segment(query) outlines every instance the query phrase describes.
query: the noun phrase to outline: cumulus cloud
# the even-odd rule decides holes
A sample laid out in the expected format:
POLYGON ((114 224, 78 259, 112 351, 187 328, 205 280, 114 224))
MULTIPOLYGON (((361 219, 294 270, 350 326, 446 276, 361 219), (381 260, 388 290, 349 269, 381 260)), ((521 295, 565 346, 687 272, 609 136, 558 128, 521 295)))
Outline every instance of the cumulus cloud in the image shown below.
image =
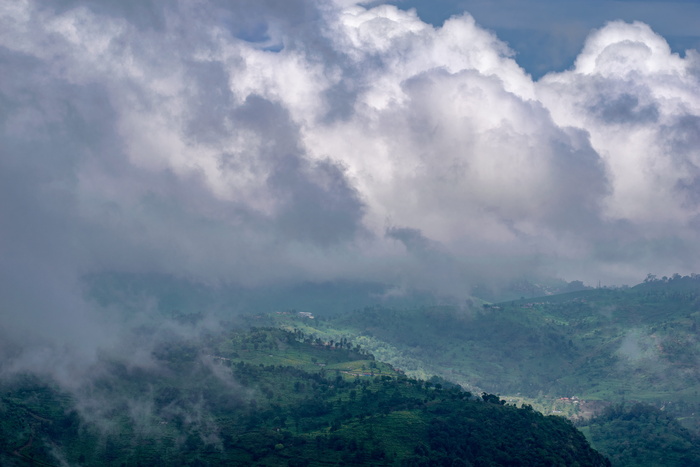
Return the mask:
POLYGON ((602 218, 618 226, 608 231, 614 242, 637 244, 628 262, 641 268, 656 263, 660 267, 690 270, 697 264, 698 252, 693 246, 698 217, 695 181, 698 175, 699 147, 692 142, 700 132, 697 116, 700 111, 698 95, 697 52, 689 51, 684 58, 672 53, 664 39, 643 24, 615 22, 591 34, 573 69, 544 77, 538 85, 539 97, 559 125, 583 128, 588 132, 592 146, 601 157, 610 181, 611 192, 606 198, 600 212, 602 218))
POLYGON ((28 336, 40 342, 88 342, 91 349, 110 334, 83 297, 81 277, 102 271, 155 272, 206 281, 270 287, 302 281, 363 280, 465 296, 477 281, 529 272, 555 274, 589 281, 632 282, 653 271, 690 273, 697 265, 700 145, 700 57, 692 50, 683 57, 673 54, 663 38, 641 23, 611 23, 590 35, 573 69, 534 81, 518 65, 508 47, 465 12, 436 29, 412 13, 385 4, 369 8, 352 1, 135 2, 25 1, 0 6, 0 133, 0 216, 3 334, 28 336))

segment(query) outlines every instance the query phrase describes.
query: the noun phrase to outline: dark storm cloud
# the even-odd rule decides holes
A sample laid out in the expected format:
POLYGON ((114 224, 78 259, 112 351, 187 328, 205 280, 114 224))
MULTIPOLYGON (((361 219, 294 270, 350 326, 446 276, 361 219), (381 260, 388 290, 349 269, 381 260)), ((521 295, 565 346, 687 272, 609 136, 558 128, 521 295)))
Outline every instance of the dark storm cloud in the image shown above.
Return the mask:
POLYGON ((292 121, 287 111, 279 104, 251 94, 242 105, 235 108, 231 120, 232 127, 243 127, 269 140, 250 161, 239 161, 239 165, 228 166, 228 170, 240 170, 240 164, 266 165, 259 175, 265 179, 266 191, 275 198, 276 208, 271 220, 282 241, 289 240, 307 242, 325 247, 341 241, 352 240, 360 230, 364 207, 358 193, 346 178, 343 166, 329 158, 311 162, 304 157, 299 141, 299 128, 292 121))
POLYGON ((361 229, 361 224, 364 208, 355 189, 347 181, 343 168, 331 160, 324 160, 311 164, 300 158, 290 154, 279 158, 273 172, 268 179, 270 190, 279 194, 282 200, 282 208, 277 220, 282 236, 323 246, 336 243, 341 240, 352 240, 361 229))

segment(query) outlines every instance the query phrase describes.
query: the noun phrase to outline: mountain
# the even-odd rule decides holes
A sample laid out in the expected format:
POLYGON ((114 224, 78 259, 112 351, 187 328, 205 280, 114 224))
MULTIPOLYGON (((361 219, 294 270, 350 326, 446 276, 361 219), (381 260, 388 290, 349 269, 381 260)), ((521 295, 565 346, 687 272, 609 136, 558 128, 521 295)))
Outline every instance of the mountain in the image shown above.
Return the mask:
POLYGON ((594 446, 609 457, 615 466, 662 465, 669 467, 700 467, 700 437, 692 433, 666 412, 649 405, 638 403, 625 403, 607 407, 600 415, 579 424, 579 428, 584 431, 594 446))
POLYGON ((432 465, 609 465, 608 461, 590 447, 582 434, 563 417, 544 416, 528 406, 516 408, 490 393, 477 397, 443 380, 424 381, 408 377, 343 339, 329 343, 303 333, 261 328, 245 331, 210 332, 196 338, 159 342, 149 358, 138 364, 103 355, 88 378, 68 390, 34 376, 19 376, 2 384, 0 395, 0 461, 6 465, 432 465))
POLYGON ((341 315, 318 313, 313 321, 293 314, 276 314, 275 321, 278 325, 296 327, 329 338, 348 337, 377 356, 412 375, 423 377, 435 374, 475 391, 483 391, 504 394, 513 400, 524 400, 547 412, 586 417, 609 403, 624 399, 643 401, 659 406, 665 404, 689 427, 698 426, 700 407, 700 343, 697 332, 700 321, 700 280, 697 276, 675 277, 648 280, 638 286, 615 289, 599 288, 513 301, 460 307, 455 306, 400 308, 376 306, 341 315), (574 402, 573 396, 586 403, 574 402))
MULTIPOLYGON (((695 437, 700 431, 700 398, 698 394, 700 352, 697 333, 700 305, 700 276, 650 277, 635 287, 588 289, 579 282, 519 282, 500 287, 482 288, 483 295, 449 305, 436 304, 459 302, 418 295, 397 298, 378 284, 328 283, 289 287, 271 291, 225 286, 209 286, 164 276, 104 275, 92 278, 91 297, 106 310, 130 310, 139 320, 126 316, 132 323, 149 316, 152 324, 164 320, 186 326, 207 322, 212 316, 230 318, 234 323, 287 329, 298 340, 309 341, 317 351, 326 343, 355 353, 356 371, 383 376, 398 375, 393 369, 382 375, 369 363, 387 362, 409 378, 439 384, 444 388, 455 383, 475 394, 495 394, 509 406, 525 404, 543 413, 567 416, 577 422, 590 441, 617 465, 633 465, 644 450, 627 449, 631 439, 607 420, 599 430, 589 419, 623 403, 627 408, 639 400, 655 410, 663 410, 664 417, 625 418, 626 429, 638 434, 636 446, 655 446, 655 455, 686 461, 695 458, 685 434, 671 430, 670 439, 683 442, 662 442, 653 437, 670 427, 670 419, 695 437), (486 300, 513 296, 520 299, 496 302, 486 300), (377 360, 370 360, 364 352, 371 352, 377 360), (144 304, 150 306, 148 314, 143 313, 144 304)), ((297 365, 304 359, 281 362, 263 352, 255 365, 297 365)), ((242 360, 262 350, 249 341, 246 349, 234 350, 242 360)), ((323 359, 315 355, 316 361, 302 370, 318 374, 323 359)), ((193 355, 201 355, 201 342, 188 351, 193 355)), ((224 356, 222 349, 206 354, 224 356)), ((344 424, 332 433, 345 431, 344 424)), ((329 430, 334 420, 325 420, 329 430)))

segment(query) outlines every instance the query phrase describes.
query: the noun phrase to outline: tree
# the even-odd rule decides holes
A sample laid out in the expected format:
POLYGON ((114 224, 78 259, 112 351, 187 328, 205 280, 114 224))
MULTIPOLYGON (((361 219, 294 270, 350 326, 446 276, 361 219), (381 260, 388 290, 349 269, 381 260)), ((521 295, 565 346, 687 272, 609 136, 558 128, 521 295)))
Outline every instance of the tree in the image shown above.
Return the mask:
POLYGON ((501 400, 499 396, 498 395, 490 394, 483 392, 482 394, 482 398, 484 402, 502 405, 503 405, 507 402, 505 400, 501 400))

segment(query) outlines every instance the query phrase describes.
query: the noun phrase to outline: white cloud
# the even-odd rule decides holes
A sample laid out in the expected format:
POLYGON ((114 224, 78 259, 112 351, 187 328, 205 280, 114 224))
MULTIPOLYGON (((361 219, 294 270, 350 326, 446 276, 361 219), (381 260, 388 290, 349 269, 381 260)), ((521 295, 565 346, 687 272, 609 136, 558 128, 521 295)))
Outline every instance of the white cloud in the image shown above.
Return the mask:
POLYGON ((622 219, 641 224, 662 225, 670 233, 675 229, 686 227, 698 214, 696 203, 689 202, 690 193, 682 188, 693 184, 698 175, 700 149, 691 140, 700 130, 696 119, 700 115, 699 80, 693 69, 693 56, 684 59, 672 53, 664 40, 644 24, 610 23, 590 36, 573 70, 546 76, 539 85, 540 96, 558 124, 583 128, 589 132, 593 146, 605 161, 612 180, 612 193, 606 203, 605 216, 614 219, 622 219))
POLYGON ((80 293, 57 294, 40 303, 30 299, 38 277, 53 284, 48 290, 72 290, 80 274, 102 270, 153 271, 209 280, 261 284, 309 280, 367 279, 458 294, 487 274, 516 274, 536 264, 570 279, 632 281, 650 272, 689 272, 697 269, 700 144, 700 63, 695 52, 683 58, 671 53, 664 40, 643 24, 612 23, 591 35, 572 70, 551 74, 536 83, 519 67, 508 47, 466 15, 451 19, 438 29, 423 23, 415 14, 384 5, 369 9, 352 2, 178 2, 162 8, 149 3, 64 2, 60 7, 29 1, 5 4, 0 11, 0 61, 5 72, 0 83, 0 130, 4 145, 0 157, 3 252, 15 252, 0 268, 7 278, 22 264, 26 274, 1 291, 12 298, 12 313, 35 317, 74 315, 46 312, 50 302, 59 310, 81 303, 80 293), (398 232, 408 233, 431 247, 413 249, 398 232))

